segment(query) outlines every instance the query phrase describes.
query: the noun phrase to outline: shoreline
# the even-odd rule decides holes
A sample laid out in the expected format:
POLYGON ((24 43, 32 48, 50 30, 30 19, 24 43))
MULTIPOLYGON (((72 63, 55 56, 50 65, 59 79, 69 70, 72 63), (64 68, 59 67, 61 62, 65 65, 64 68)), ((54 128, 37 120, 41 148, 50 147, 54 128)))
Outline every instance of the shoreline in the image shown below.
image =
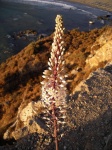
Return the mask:
MULTIPOLYGON (((42 8, 38 7, 40 9, 35 8, 34 6, 32 7, 28 4, 23 5, 25 3, 18 3, 21 5, 16 4, 11 4, 16 0, 0 0, 5 4, 1 6, 6 7, 6 10, 9 9, 8 11, 12 9, 16 10, 14 14, 13 12, 15 11, 10 11, 10 15, 6 13, 2 13, 0 14, 5 14, 5 17, 2 16, 1 19, 3 19, 4 23, 4 25, 8 24, 9 26, 6 30, 3 26, 3 29, 1 27, 1 31, 3 30, 3 32, 1 32, 1 40, 2 41, 0 47, 0 63, 1 63, 11 56, 16 54, 27 45, 27 42, 32 42, 26 38, 28 40, 27 41, 20 39, 13 40, 12 36, 18 34, 18 32, 28 30, 30 29, 37 30, 38 34, 48 34, 46 35, 52 34, 52 32, 54 28, 54 18, 56 13, 57 15, 57 10, 58 6, 56 6, 56 9, 52 9, 48 11, 49 5, 47 9, 43 9, 44 7, 43 5, 42 8), (50 20, 42 16, 47 16, 45 15, 49 15, 50 20), (14 9, 16 5, 18 9, 14 9), (39 13, 33 13, 37 11, 39 13), (32 8, 33 8, 34 11, 32 11, 32 8), (31 11, 29 8, 31 7, 31 11)), ((95 28, 100 28, 108 24, 106 23, 104 24, 97 20, 97 16, 101 16, 99 15, 102 14, 106 16, 109 12, 98 9, 98 10, 93 7, 88 8, 88 5, 77 2, 79 0, 65 0, 63 4, 61 0, 62 5, 59 9, 58 13, 60 13, 63 15, 65 28, 68 30, 77 29, 81 31, 89 31, 95 28), (93 25, 89 25, 89 21, 94 21, 93 25), (76 19, 73 19, 73 15, 74 17, 76 19), (64 10, 63 6, 64 7, 66 8, 64 10), (73 12, 76 11, 76 13, 73 12), (81 11, 81 13, 78 12, 81 11), (79 16, 81 17, 76 17, 79 16)), ((111 13, 111 18, 108 18, 112 20, 112 15, 111 13)), ((60 5, 60 1, 57 1, 57 5, 58 3, 59 2, 60 5)), ((52 7, 55 7, 55 2, 54 1, 54 6, 52 7)))
MULTIPOLYGON (((112 1, 110 0, 99 0, 101 1, 97 0, 93 1, 95 0, 65 0, 65 2, 70 2, 84 5, 95 8, 100 9, 104 10, 102 11, 107 11, 111 13, 112 13, 112 1), (104 2, 107 1, 109 2, 104 2)), ((5 0, 3 1, 8 2, 17 2, 19 1, 9 0, 10 1, 5 0)), ((25 1, 23 1, 18 2, 21 3, 25 1)), ((2 2, 3 0, 0 1, 2 2)), ((29 2, 31 2, 30 0, 29 2)))
POLYGON ((77 3, 85 5, 96 8, 101 9, 105 11, 108 11, 112 13, 112 1, 110 0, 110 2, 106 2, 108 3, 104 2, 106 0, 102 0, 100 3, 99 0, 95 0, 97 1, 95 3, 94 0, 67 0, 65 1, 70 2, 77 3))

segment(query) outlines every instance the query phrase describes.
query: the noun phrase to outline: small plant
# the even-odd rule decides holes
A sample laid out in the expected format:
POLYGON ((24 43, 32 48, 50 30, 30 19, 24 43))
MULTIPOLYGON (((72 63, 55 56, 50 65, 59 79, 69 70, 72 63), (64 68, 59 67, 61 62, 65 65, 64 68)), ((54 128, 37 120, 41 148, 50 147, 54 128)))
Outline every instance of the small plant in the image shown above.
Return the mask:
POLYGON ((63 21, 61 16, 57 14, 56 19, 56 25, 54 35, 51 52, 51 56, 49 59, 48 64, 49 68, 43 72, 43 76, 41 76, 45 79, 41 82, 42 86, 42 101, 46 109, 44 118, 46 121, 47 125, 52 133, 53 136, 55 141, 56 149, 57 150, 58 150, 58 136, 63 128, 65 121, 66 115, 65 117, 66 109, 66 96, 67 92, 66 85, 66 79, 65 81, 66 76, 64 70, 65 70, 64 67, 65 62, 63 57, 65 49, 64 46, 64 34, 63 21))

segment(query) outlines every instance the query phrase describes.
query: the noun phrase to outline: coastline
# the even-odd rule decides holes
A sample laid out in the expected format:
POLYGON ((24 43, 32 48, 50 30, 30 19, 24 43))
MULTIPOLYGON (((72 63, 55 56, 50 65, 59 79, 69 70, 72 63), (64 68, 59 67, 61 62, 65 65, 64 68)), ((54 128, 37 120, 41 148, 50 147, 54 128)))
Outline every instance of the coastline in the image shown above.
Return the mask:
POLYGON ((91 7, 93 7, 101 9, 107 11, 112 12, 112 1, 110 0, 107 1, 109 2, 105 2, 105 0, 100 0, 100 3, 99 0, 93 1, 95 0, 67 0, 65 1, 71 2, 78 3, 90 6, 91 7))
MULTIPOLYGON (((112 12, 112 1, 110 0, 99 0, 101 1, 97 0, 93 1, 95 0, 66 0, 64 1, 69 2, 81 4, 95 8, 101 9, 105 11, 112 12)), ((18 2, 14 0, 4 0, 4 1, 8 2, 6 1, 11 2, 18 2)), ((23 3, 25 1, 23 0, 24 1, 21 0, 20 3, 23 3)), ((25 0, 30 2, 33 0, 25 0)), ((36 0, 32 1, 35 2, 35 1, 36 0)), ((2 2, 3 0, 0 1, 2 2)))
MULTIPOLYGON (((88 7, 88 4, 84 3, 84 0, 67 0, 63 1, 57 0, 58 1, 45 0, 46 4, 42 3, 42 8, 41 6, 41 2, 40 0, 33 0, 35 3, 33 3, 30 7, 30 3, 24 5, 23 6, 25 0, 6 0, 1 0, 1 8, 3 7, 0 14, 4 15, 1 15, 0 22, 2 19, 3 27, 1 25, 0 31, 1 35, 0 54, 0 63, 1 63, 11 56, 16 54, 28 44, 32 39, 32 37, 30 38, 29 39, 23 36, 24 39, 20 38, 16 38, 15 34, 16 36, 20 32, 26 31, 32 29, 37 31, 37 36, 41 34, 45 34, 48 35, 52 33, 54 25, 54 18, 57 13, 57 12, 63 15, 65 28, 69 30, 76 28, 80 30, 81 31, 89 31, 93 29, 94 28, 100 28, 107 24, 108 20, 102 23, 101 20, 96 19, 99 16, 105 16, 109 14, 110 14, 111 17, 108 19, 112 20, 112 14, 108 12, 101 9, 95 9, 94 6, 88 7), (91 21, 96 22, 91 25, 90 26, 89 21, 91 21), (36 8, 35 5, 36 1, 40 1, 40 4, 37 3, 36 8), (12 2, 16 2, 19 1, 20 5, 12 2), (47 17, 44 16, 49 16, 50 20, 49 21, 47 17), (49 3, 51 7, 53 5, 50 10, 49 3), (82 4, 79 2, 83 2, 82 4), (6 12, 11 12, 9 13, 6 12)), ((26 0, 31 2, 32 0, 31 0, 26 0)))

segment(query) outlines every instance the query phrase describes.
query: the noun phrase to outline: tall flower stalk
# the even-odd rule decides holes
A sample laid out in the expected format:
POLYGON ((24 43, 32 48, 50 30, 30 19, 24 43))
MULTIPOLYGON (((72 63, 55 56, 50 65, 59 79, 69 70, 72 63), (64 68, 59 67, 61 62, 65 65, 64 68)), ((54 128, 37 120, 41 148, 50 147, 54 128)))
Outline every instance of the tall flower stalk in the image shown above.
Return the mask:
POLYGON ((51 131, 52 127, 53 128, 52 132, 55 140, 56 150, 58 150, 58 135, 65 122, 64 119, 67 117, 65 116, 66 110, 66 82, 65 78, 66 76, 64 72, 64 66, 65 62, 63 57, 65 49, 64 46, 64 34, 63 21, 61 16, 59 15, 57 15, 55 20, 56 24, 55 29, 53 41, 51 51, 51 57, 49 58, 48 65, 49 66, 48 69, 43 72, 43 76, 41 76, 45 79, 41 82, 42 86, 42 101, 44 105, 46 108, 46 117, 43 117, 47 120, 48 120, 47 124, 51 131))

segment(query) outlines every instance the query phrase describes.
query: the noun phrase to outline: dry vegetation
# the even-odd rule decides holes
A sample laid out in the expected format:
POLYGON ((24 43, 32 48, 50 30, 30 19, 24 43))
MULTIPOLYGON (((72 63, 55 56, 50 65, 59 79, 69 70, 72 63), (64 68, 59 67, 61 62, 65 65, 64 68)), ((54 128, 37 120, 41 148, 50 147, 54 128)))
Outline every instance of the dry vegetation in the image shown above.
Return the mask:
MULTIPOLYGON (((48 59, 50 55, 50 50, 52 42, 52 37, 54 36, 50 36, 37 41, 30 44, 26 47, 20 52, 16 55, 10 58, 5 62, 0 65, 0 121, 0 138, 2 142, 3 134, 9 125, 13 122, 14 122, 18 109, 18 108, 23 100, 24 98, 24 106, 26 106, 29 102, 33 101, 37 101, 40 100, 40 92, 41 86, 40 88, 40 83, 42 80, 42 72, 48 67, 47 65, 48 59)), ((110 61, 110 60, 100 62, 97 66, 90 68, 90 64, 89 66, 86 62, 88 58, 89 59, 90 56, 94 56, 95 52, 105 44, 101 43, 105 41, 103 39, 101 42, 101 36, 106 33, 111 33, 112 32, 112 28, 110 27, 106 27, 99 29, 95 29, 91 31, 87 32, 81 32, 76 29, 74 29, 70 31, 66 31, 65 36, 65 45, 66 49, 65 54, 66 68, 66 72, 68 75, 67 82, 68 80, 68 86, 67 84, 68 91, 68 95, 72 95, 74 92, 77 86, 82 81, 88 77, 90 73, 97 69, 98 68, 103 67, 106 63, 110 61), (93 49, 93 45, 95 45, 94 47, 93 49)), ((107 38, 111 37, 108 34, 107 38)))
POLYGON ((112 1, 110 0, 70 0, 68 1, 76 2, 89 5, 95 7, 103 9, 108 11, 112 11, 112 1))

